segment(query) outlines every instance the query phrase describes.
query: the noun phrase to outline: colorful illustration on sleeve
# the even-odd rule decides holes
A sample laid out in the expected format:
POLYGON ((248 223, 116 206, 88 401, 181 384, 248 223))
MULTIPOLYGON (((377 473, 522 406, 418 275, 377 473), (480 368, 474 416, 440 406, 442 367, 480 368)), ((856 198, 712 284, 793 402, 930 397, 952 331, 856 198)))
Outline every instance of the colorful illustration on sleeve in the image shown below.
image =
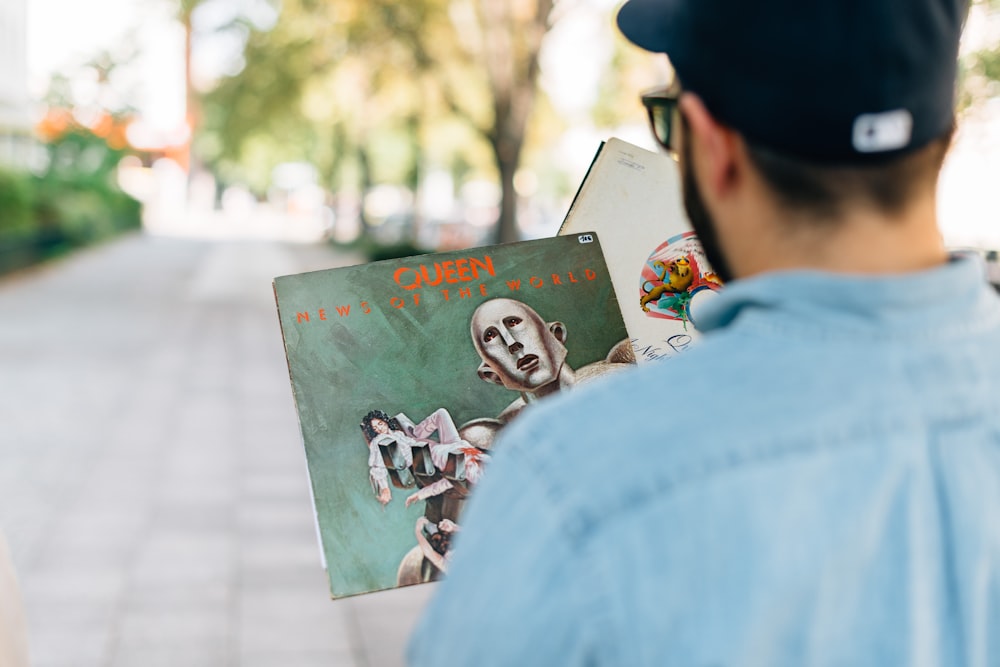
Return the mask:
POLYGON ((477 447, 464 439, 447 409, 440 408, 417 424, 402 413, 392 417, 382 410, 372 410, 364 416, 360 425, 369 449, 369 478, 376 500, 384 506, 392 500, 391 487, 411 490, 405 501, 406 508, 417 501, 426 501, 425 514, 417 520, 414 530, 417 544, 402 558, 397 575, 397 585, 407 585, 434 580, 447 571, 447 563, 450 558, 451 538, 459 529, 457 522, 462 502, 481 477, 483 468, 490 458, 485 447, 477 447))
POLYGON ((643 266, 641 271, 639 305, 648 317, 676 320, 686 323, 690 321, 690 304, 695 296, 706 291, 717 291, 723 283, 711 269, 700 244, 693 232, 685 232, 669 239, 654 250, 643 266))
POLYGON ((397 571, 397 587, 435 580, 446 574, 451 555, 451 539, 460 529, 459 520, 467 496, 477 485, 491 457, 490 452, 495 435, 530 402, 611 372, 622 371, 636 361, 627 339, 617 342, 605 357, 575 369, 567 363, 567 325, 560 321, 546 321, 535 309, 520 300, 496 297, 481 304, 472 315, 469 328, 474 346, 481 360, 477 373, 482 380, 519 392, 520 396, 496 416, 478 417, 458 427, 447 408, 439 408, 416 424, 404 412, 391 416, 381 409, 370 410, 359 423, 368 447, 369 482, 376 501, 384 507, 392 501, 392 487, 406 491, 405 507, 424 500, 424 515, 418 518, 413 529, 417 543, 404 555, 397 571))
POLYGON ((424 582, 447 576, 454 547, 460 549, 463 512, 504 441, 497 436, 533 403, 630 367, 636 359, 598 237, 589 233, 494 246, 471 253, 466 250, 396 259, 280 277, 274 283, 292 387, 308 466, 317 527, 333 599, 424 582))

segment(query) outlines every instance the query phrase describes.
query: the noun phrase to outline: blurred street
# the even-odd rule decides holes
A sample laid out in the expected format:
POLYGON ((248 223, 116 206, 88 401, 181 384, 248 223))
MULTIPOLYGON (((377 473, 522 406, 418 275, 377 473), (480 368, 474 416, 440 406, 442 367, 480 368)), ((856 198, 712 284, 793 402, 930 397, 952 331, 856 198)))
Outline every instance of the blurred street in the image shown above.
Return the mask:
POLYGON ((305 465, 270 283, 274 276, 355 263, 360 259, 337 254, 326 245, 301 245, 265 240, 198 240, 134 233, 35 269, 0 278, 0 522, 12 549, 27 610, 34 667, 365 666, 399 665, 409 631, 433 587, 425 586, 331 602, 314 532, 305 465))

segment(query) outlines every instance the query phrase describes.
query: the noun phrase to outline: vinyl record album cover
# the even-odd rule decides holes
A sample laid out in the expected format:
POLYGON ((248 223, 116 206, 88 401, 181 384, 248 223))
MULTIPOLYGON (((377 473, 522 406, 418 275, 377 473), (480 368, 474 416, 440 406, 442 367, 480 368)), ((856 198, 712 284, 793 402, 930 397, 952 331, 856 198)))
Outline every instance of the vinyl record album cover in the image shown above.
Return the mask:
POLYGON ((276 278, 274 286, 293 392, 307 457, 319 532, 333 598, 430 581, 446 575, 452 540, 461 529, 463 504, 489 469, 495 438, 525 408, 549 395, 627 368, 635 361, 597 236, 583 234, 408 258, 276 278))

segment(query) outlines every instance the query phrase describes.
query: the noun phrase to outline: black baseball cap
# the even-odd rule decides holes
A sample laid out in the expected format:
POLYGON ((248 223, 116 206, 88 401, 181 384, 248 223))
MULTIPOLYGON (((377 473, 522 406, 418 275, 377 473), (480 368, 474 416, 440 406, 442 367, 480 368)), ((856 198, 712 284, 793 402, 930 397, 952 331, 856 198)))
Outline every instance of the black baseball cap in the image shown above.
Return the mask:
POLYGON ((667 54, 684 89, 698 94, 712 114, 756 144, 809 161, 831 164, 862 164, 882 161, 918 149, 948 131, 954 121, 958 42, 967 9, 965 0, 628 0, 618 13, 618 27, 629 40, 646 50, 667 54))

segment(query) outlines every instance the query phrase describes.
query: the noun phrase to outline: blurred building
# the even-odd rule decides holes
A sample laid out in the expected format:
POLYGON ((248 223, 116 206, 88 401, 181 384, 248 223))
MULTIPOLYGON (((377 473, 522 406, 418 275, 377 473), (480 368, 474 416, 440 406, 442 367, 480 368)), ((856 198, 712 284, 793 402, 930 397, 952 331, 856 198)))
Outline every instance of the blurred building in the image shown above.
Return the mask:
POLYGON ((0 164, 26 165, 32 145, 31 123, 27 79, 26 31, 27 11, 27 0, 0 0, 0 164))

